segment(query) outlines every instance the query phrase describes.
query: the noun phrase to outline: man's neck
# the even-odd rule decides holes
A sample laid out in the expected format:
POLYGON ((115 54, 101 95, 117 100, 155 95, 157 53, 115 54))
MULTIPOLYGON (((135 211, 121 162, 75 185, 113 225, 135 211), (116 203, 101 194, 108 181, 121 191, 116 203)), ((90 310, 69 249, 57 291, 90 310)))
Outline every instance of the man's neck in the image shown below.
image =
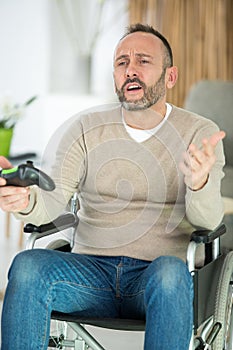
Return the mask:
POLYGON ((164 103, 163 105, 158 107, 159 106, 153 106, 150 108, 143 110, 133 111, 129 111, 123 108, 122 111, 124 120, 127 125, 131 127, 136 129, 147 130, 155 128, 162 121, 165 116, 166 112, 166 104, 164 103))

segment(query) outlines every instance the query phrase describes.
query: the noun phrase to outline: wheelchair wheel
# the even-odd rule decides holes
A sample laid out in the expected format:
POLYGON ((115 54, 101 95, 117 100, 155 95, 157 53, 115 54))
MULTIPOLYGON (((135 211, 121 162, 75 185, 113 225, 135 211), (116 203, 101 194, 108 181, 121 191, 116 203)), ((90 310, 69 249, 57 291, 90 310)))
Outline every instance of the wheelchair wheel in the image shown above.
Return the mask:
POLYGON ((219 322, 221 323, 222 327, 219 333, 214 342, 213 346, 213 350, 233 350, 233 250, 227 254, 223 264, 220 276, 218 283, 216 298, 214 319, 214 323, 219 322))
POLYGON ((69 251, 70 251, 70 242, 66 240, 62 239, 58 239, 51 241, 46 247, 46 249, 54 250, 69 251))
POLYGON ((53 320, 52 319, 51 324, 50 333, 48 350, 56 348, 59 349, 66 349, 62 346, 62 342, 67 336, 67 325, 65 322, 53 320))

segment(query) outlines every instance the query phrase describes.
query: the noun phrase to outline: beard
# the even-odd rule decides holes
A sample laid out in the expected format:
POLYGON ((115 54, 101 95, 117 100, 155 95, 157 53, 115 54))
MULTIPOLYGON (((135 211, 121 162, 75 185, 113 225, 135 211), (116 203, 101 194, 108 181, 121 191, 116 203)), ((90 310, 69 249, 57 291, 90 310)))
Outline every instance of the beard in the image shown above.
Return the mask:
POLYGON ((127 110, 134 111, 147 109, 157 103, 160 99, 164 97, 166 92, 165 87, 165 79, 166 69, 164 69, 161 75, 155 84, 151 86, 147 87, 145 83, 143 83, 140 79, 136 78, 131 79, 127 79, 121 88, 119 89, 115 86, 117 96, 123 107, 127 110), (126 98, 124 94, 124 90, 125 86, 129 83, 133 83, 136 82, 140 85, 144 92, 144 94, 142 98, 137 100, 130 100, 126 98))

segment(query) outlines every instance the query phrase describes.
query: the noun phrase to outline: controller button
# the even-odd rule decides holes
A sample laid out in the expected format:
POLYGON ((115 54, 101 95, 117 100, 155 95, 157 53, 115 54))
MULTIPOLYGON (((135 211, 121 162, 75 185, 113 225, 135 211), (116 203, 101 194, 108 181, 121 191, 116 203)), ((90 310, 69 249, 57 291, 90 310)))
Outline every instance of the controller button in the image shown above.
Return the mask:
POLYGON ((31 167, 33 167, 33 161, 27 160, 26 164, 31 167))

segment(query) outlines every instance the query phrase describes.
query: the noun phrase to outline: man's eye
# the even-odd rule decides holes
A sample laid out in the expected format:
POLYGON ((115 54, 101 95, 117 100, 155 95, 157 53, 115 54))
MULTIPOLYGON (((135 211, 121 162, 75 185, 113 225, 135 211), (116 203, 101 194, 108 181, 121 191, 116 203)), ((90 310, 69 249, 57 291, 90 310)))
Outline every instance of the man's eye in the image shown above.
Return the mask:
POLYGON ((149 62, 149 61, 145 59, 141 59, 140 62, 142 64, 148 64, 149 62))
POLYGON ((127 62, 125 61, 120 61, 119 63, 118 61, 118 66, 123 66, 127 64, 127 62))

